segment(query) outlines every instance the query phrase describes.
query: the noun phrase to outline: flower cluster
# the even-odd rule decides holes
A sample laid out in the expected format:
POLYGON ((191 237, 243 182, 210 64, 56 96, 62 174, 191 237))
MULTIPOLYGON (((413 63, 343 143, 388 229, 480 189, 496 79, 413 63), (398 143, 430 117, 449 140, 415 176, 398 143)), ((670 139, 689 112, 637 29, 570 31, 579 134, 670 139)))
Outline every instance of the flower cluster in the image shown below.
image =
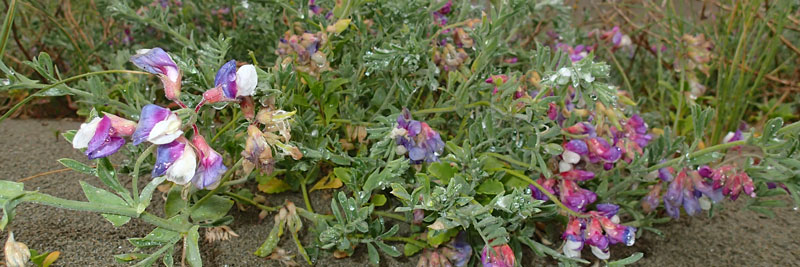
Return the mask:
POLYGON ((319 49, 326 45, 329 36, 324 32, 310 33, 306 32, 298 34, 294 34, 292 30, 288 30, 280 40, 276 52, 282 59, 281 65, 284 66, 293 63, 295 70, 306 73, 313 76, 319 76, 321 73, 330 69, 330 64, 325 53, 319 49))
POLYGON ((391 136, 397 142, 396 153, 399 155, 407 155, 412 164, 420 164, 424 162, 433 162, 438 161, 438 156, 443 150, 444 144, 438 132, 432 129, 427 123, 411 119, 411 113, 405 108, 397 120, 397 127, 392 131, 391 136))
MULTIPOLYGON (((138 123, 108 113, 99 118, 93 118, 90 122, 82 124, 71 141, 75 149, 86 149, 85 154, 91 159, 106 157, 116 152, 126 143, 125 137, 130 137, 134 146, 147 141, 156 146, 156 161, 151 173, 152 177, 165 176, 167 180, 182 185, 192 182, 198 189, 212 189, 218 186, 221 177, 227 170, 220 153, 216 152, 199 132, 195 124, 190 126, 195 130, 190 142, 184 135, 183 123, 177 113, 167 108, 149 103, 142 108, 138 123)), ((231 60, 220 68, 215 78, 215 87, 205 92, 202 100, 195 109, 196 113, 204 103, 227 102, 241 102, 243 109, 252 108, 251 96, 257 84, 257 75, 254 65, 244 65, 237 68, 236 60, 231 60)), ((180 99, 181 73, 173 59, 161 48, 139 50, 131 59, 134 64, 144 70, 157 75, 162 80, 166 97, 182 107, 186 107, 180 99)))
POLYGON ((447 14, 449 14, 452 10, 452 4, 453 4, 452 0, 447 0, 447 3, 441 8, 440 9, 433 12, 434 20, 439 26, 446 26, 448 21, 447 14))
MULTIPOLYGON (((562 203, 573 211, 580 212, 584 212, 588 206, 596 201, 597 197, 595 193, 589 190, 579 187, 576 181, 587 180, 594 178, 594 173, 576 170, 571 172, 563 179, 547 179, 541 176, 536 182, 551 194, 559 198, 562 203)), ((549 198, 541 191, 532 185, 529 185, 534 199, 547 201, 549 198)))
POLYGON ((472 248, 466 240, 466 233, 462 231, 454 238, 446 244, 437 248, 427 249, 424 250, 416 266, 421 267, 437 267, 446 266, 463 267, 467 266, 472 255, 472 248))
MULTIPOLYGON (((469 60, 469 56, 465 50, 473 47, 474 41, 467 31, 473 28, 481 21, 477 19, 467 20, 464 27, 458 27, 441 30, 442 38, 435 42, 433 59, 435 64, 445 71, 449 71, 454 70, 469 60)), ((447 22, 446 14, 451 11, 452 1, 448 0, 449 2, 442 8, 433 14, 440 26, 446 26, 447 22)))
POLYGON ((255 123, 251 124, 247 129, 247 137, 244 151, 241 152, 245 160, 242 165, 245 172, 249 174, 255 167, 268 174, 274 170, 274 150, 280 151, 279 155, 285 156, 289 156, 298 161, 303 155, 298 148, 289 144, 291 137, 291 130, 290 119, 295 113, 276 109, 273 107, 269 106, 260 110, 256 117, 255 123))
POLYGON ((636 228, 619 224, 619 218, 617 214, 619 206, 612 204, 598 204, 595 211, 590 211, 587 218, 571 217, 562 238, 567 241, 563 247, 563 251, 566 256, 576 258, 580 257, 584 245, 589 245, 593 254, 600 259, 608 259, 610 256, 609 249, 609 245, 621 243, 631 247, 635 241, 636 228))

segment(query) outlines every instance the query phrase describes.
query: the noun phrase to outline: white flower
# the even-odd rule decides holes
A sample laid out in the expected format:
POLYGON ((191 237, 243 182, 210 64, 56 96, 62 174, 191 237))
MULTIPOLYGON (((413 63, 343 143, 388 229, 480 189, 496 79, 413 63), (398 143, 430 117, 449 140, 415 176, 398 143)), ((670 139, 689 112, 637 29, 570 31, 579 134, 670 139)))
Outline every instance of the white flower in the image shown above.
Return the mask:
POLYGON ((193 148, 190 145, 186 144, 183 152, 179 158, 168 168, 166 172, 167 180, 174 182, 177 184, 184 185, 191 181, 194 176, 197 165, 197 158, 193 148))
POLYGON ((580 258, 581 254, 582 242, 573 240, 567 239, 565 244, 563 248, 564 255, 570 258, 580 258))
POLYGON ((563 160, 564 161, 570 164, 576 164, 580 161, 581 157, 580 155, 574 152, 569 150, 565 150, 561 155, 563 160))
POLYGON ((171 142, 183 134, 182 130, 180 130, 181 125, 181 121, 179 117, 175 114, 171 113, 166 119, 155 124, 149 134, 147 140, 154 144, 166 144, 171 142))
POLYGON ((258 78, 256 68, 251 64, 240 66, 236 73, 236 81, 237 91, 236 96, 249 96, 253 94, 258 82, 258 78))
POLYGON ((559 168, 559 172, 566 172, 572 170, 572 165, 569 163, 565 161, 560 161, 558 166, 559 168))
POLYGON ((97 117, 90 121, 91 122, 81 124, 80 128, 75 135, 72 141, 73 148, 78 149, 87 148, 89 143, 95 134, 97 127, 101 119, 100 117, 97 117))

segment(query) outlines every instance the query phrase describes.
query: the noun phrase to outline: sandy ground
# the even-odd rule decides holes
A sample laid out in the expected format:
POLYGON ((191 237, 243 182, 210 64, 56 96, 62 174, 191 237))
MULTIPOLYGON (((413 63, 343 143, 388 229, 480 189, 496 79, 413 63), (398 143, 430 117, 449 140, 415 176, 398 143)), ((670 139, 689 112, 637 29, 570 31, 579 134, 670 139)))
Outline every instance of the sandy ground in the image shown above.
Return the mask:
MULTIPOLYGON (((646 255, 637 265, 647 266, 800 266, 800 212, 787 208, 775 208, 778 217, 771 219, 759 214, 742 209, 742 199, 736 203, 727 205, 724 211, 713 218, 702 216, 681 219, 659 227, 665 232, 663 237, 647 232, 631 247, 612 247, 612 258, 619 258, 641 251, 646 255)), ((70 211, 24 203, 17 208, 17 216, 7 229, 14 231, 17 239, 38 250, 61 251, 62 255, 56 266, 108 266, 114 260, 112 255, 132 252, 134 248, 125 238, 145 236, 153 227, 135 220, 119 228, 115 228, 98 214, 70 211)), ((79 123, 73 121, 9 120, 0 124, 0 179, 17 180, 42 172, 64 168, 55 160, 65 157, 82 160, 84 156, 58 136, 56 132, 79 128, 79 123)), ((269 261, 256 257, 252 253, 263 241, 271 228, 271 216, 259 223, 256 210, 251 208, 246 211, 231 211, 236 220, 231 226, 241 237, 228 241, 202 245, 205 266, 280 266, 279 262, 269 261)), ((86 200, 77 181, 84 180, 98 187, 101 183, 94 178, 72 172, 62 172, 26 181, 26 188, 70 199, 86 200)), ((316 266, 365 266, 367 261, 364 247, 359 247, 354 257, 339 260, 323 254, 316 266)), ((330 195, 329 191, 311 193, 312 203, 319 213, 329 213, 330 195)), ((418 257, 393 259, 382 255, 382 266, 415 266, 418 257)), ((302 205, 301 194, 282 194, 269 197, 269 205, 278 205, 288 200, 302 205)), ((524 259, 519 259, 523 266, 554 265, 553 261, 534 257, 527 252, 524 259)), ((150 211, 161 214, 163 203, 157 194, 150 211)), ((297 250, 287 234, 280 245, 290 251, 297 250)), ((6 240, 7 230, 0 234, 0 240, 6 240)), ((129 185, 130 181, 122 178, 123 184, 129 185)), ((140 187, 148 180, 142 179, 140 187)), ((301 236, 307 243, 309 237, 301 236)))

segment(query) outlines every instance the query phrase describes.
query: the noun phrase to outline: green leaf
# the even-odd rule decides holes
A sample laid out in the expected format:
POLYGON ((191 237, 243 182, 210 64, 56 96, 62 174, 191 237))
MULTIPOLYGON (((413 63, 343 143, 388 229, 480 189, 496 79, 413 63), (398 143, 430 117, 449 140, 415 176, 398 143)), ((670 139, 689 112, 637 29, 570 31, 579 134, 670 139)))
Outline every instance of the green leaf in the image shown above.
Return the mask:
POLYGON ((505 191, 503 183, 499 181, 496 179, 487 179, 477 187, 476 191, 478 194, 482 194, 495 195, 504 193, 505 191))
POLYGON ((61 134, 62 136, 67 142, 72 143, 72 141, 74 137, 77 132, 77 130, 71 130, 64 132, 61 134))
POLYGON ((184 247, 186 250, 186 260, 190 266, 197 267, 202 267, 202 261, 198 244, 199 236, 198 230, 200 226, 196 225, 191 228, 187 234, 184 239, 184 247))
POLYGON ((156 228, 144 237, 140 238, 129 238, 128 241, 135 246, 139 248, 153 247, 158 246, 162 246, 171 242, 175 242, 180 235, 180 233, 174 231, 168 230, 159 227, 156 228))
POLYGON ((273 251, 277 245, 280 240, 280 238, 284 231, 283 229, 286 222, 286 220, 281 220, 276 222, 269 234, 267 238, 257 250, 253 253, 260 257, 266 257, 270 255, 273 251))
POLYGON ((144 212, 149 205, 151 201, 153 193, 157 186, 164 182, 166 180, 166 176, 161 176, 154 179, 149 183, 145 187, 140 193, 139 202, 137 205, 137 213, 142 214, 140 213, 144 212))
POLYGON ((404 248, 404 252, 403 254, 407 257, 409 257, 417 253, 422 250, 422 247, 420 247, 412 243, 405 243, 404 248))
POLYGON ((165 213, 166 217, 172 217, 176 215, 188 205, 186 200, 182 199, 181 192, 181 187, 177 186, 173 186, 168 193, 164 208, 165 208, 165 213))
MULTIPOLYGON (((83 181, 79 181, 81 186, 87 199, 92 203, 96 205, 105 206, 114 206, 127 207, 128 205, 125 201, 116 195, 112 193, 102 189, 93 186, 83 181)), ((107 214, 102 214, 102 216, 112 223, 116 227, 122 226, 128 222, 132 218, 124 216, 107 214)))
POLYGON ((337 167, 339 168, 334 168, 333 172, 336 177, 346 184, 348 184, 352 183, 352 172, 349 168, 345 168, 337 167))
POLYGON ((5 180, 0 180, 0 199, 8 199, 19 195, 24 192, 24 184, 22 183, 5 180))
POLYGON ((429 245, 433 247, 437 247, 445 242, 449 241, 452 237, 456 236, 459 232, 457 228, 453 228, 446 231, 429 231, 429 235, 432 234, 432 235, 428 237, 427 241, 429 245))
POLYGON ((66 167, 78 172, 94 176, 98 175, 95 169, 89 166, 82 163, 69 158, 62 158, 57 161, 66 167))
POLYGON ((101 158, 96 161, 97 165, 97 170, 98 176, 103 183, 109 187, 114 190, 128 202, 132 202, 132 199, 130 198, 130 194, 127 189, 122 186, 117 178, 116 171, 111 163, 108 158, 101 158))
POLYGON ((378 242, 375 242, 380 249, 385 253, 391 256, 392 257, 398 257, 402 254, 396 247, 389 245, 388 245, 381 241, 376 241, 378 242))
POLYGON ((635 263, 643 257, 643 253, 639 252, 636 252, 630 256, 620 260, 614 261, 608 263, 608 266, 613 267, 620 266, 624 266, 635 263))
POLYGON ((371 244, 373 243, 366 243, 368 250, 368 255, 370 264, 377 267, 380 262, 380 258, 377 249, 371 244))
POLYGON ((120 254, 114 255, 115 260, 120 263, 127 263, 129 262, 147 258, 150 254, 136 253, 127 253, 123 254, 120 254))
POLYGON ((779 130, 782 128, 783 124, 783 119, 779 117, 770 120, 764 125, 763 132, 761 139, 762 144, 767 144, 775 138, 779 130))
POLYGON ((387 199, 385 195, 381 194, 376 194, 372 196, 371 203, 372 203, 377 207, 384 206, 387 201, 387 199))
POLYGON ((292 188, 286 183, 283 180, 275 178, 273 178, 266 182, 267 183, 260 184, 256 187, 260 190, 259 191, 270 194, 280 193, 288 190, 292 188))
POLYGON ((196 222, 213 221, 221 218, 225 216, 233 205, 234 201, 228 198, 217 195, 213 195, 199 207, 194 210, 191 215, 191 218, 196 222))
POLYGON ((397 183, 393 183, 391 184, 392 190, 390 193, 396 197, 400 198, 401 200, 410 201, 412 197, 402 185, 402 184, 397 183))
POLYGON ((434 162, 429 165, 428 170, 431 175, 441 180, 443 184, 449 183, 449 181, 455 174, 458 170, 446 163, 440 162, 434 162))

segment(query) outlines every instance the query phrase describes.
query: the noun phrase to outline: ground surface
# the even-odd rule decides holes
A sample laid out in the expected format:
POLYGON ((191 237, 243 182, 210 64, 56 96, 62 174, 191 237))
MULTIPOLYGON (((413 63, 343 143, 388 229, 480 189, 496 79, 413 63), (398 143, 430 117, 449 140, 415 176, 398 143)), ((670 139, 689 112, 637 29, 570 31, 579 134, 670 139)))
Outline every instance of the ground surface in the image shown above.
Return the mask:
MULTIPOLYGON (((612 257, 616 258, 642 251, 646 256, 639 262, 638 266, 800 266, 800 212, 787 208, 775 208, 777 217, 771 219, 747 210, 741 210, 744 198, 737 203, 726 205, 725 210, 713 218, 702 217, 686 218, 661 226, 665 236, 660 237, 648 232, 631 247, 612 247, 612 257)), ((24 204, 17 208, 17 216, 7 229, 15 231, 16 239, 37 250, 60 251, 62 256, 57 262, 57 266, 108 266, 113 260, 112 255, 132 252, 133 248, 125 239, 129 237, 145 236, 153 227, 134 220, 119 228, 115 228, 98 214, 62 210, 43 206, 24 204)), ((55 160, 66 157, 82 160, 84 156, 55 134, 59 131, 79 128, 79 123, 69 121, 9 120, 0 124, 0 179, 17 180, 42 172, 64 168, 55 160)), ((246 211, 232 211, 235 221, 231 226, 241 237, 229 241, 202 245, 206 266, 281 266, 277 262, 267 261, 251 254, 263 241, 271 228, 271 216, 259 223, 258 212, 251 208, 246 211)), ((84 180, 98 187, 101 183, 94 178, 72 172, 62 172, 26 181, 26 188, 70 199, 86 200, 77 181, 84 180)), ((365 266, 367 259, 363 247, 357 250, 354 257, 338 260, 324 255, 316 266, 365 266)), ((312 203, 319 213, 330 212, 330 191, 311 193, 312 203)), ((415 266, 417 257, 393 259, 382 256, 382 266, 415 266)), ((279 205, 286 199, 302 205, 303 201, 299 194, 283 194, 269 197, 269 205, 279 205)), ((526 266, 553 265, 553 261, 537 258, 518 259, 526 266)), ((156 214, 161 213, 162 203, 159 192, 151 209, 156 214)), ((280 245, 294 252, 294 245, 286 236, 280 245)), ((7 230, 0 234, 0 240, 6 240, 7 230)), ((129 186, 130 181, 123 179, 123 183, 129 186)), ((533 257, 528 252, 525 257, 533 257)), ((142 187, 146 181, 140 181, 142 187)))

